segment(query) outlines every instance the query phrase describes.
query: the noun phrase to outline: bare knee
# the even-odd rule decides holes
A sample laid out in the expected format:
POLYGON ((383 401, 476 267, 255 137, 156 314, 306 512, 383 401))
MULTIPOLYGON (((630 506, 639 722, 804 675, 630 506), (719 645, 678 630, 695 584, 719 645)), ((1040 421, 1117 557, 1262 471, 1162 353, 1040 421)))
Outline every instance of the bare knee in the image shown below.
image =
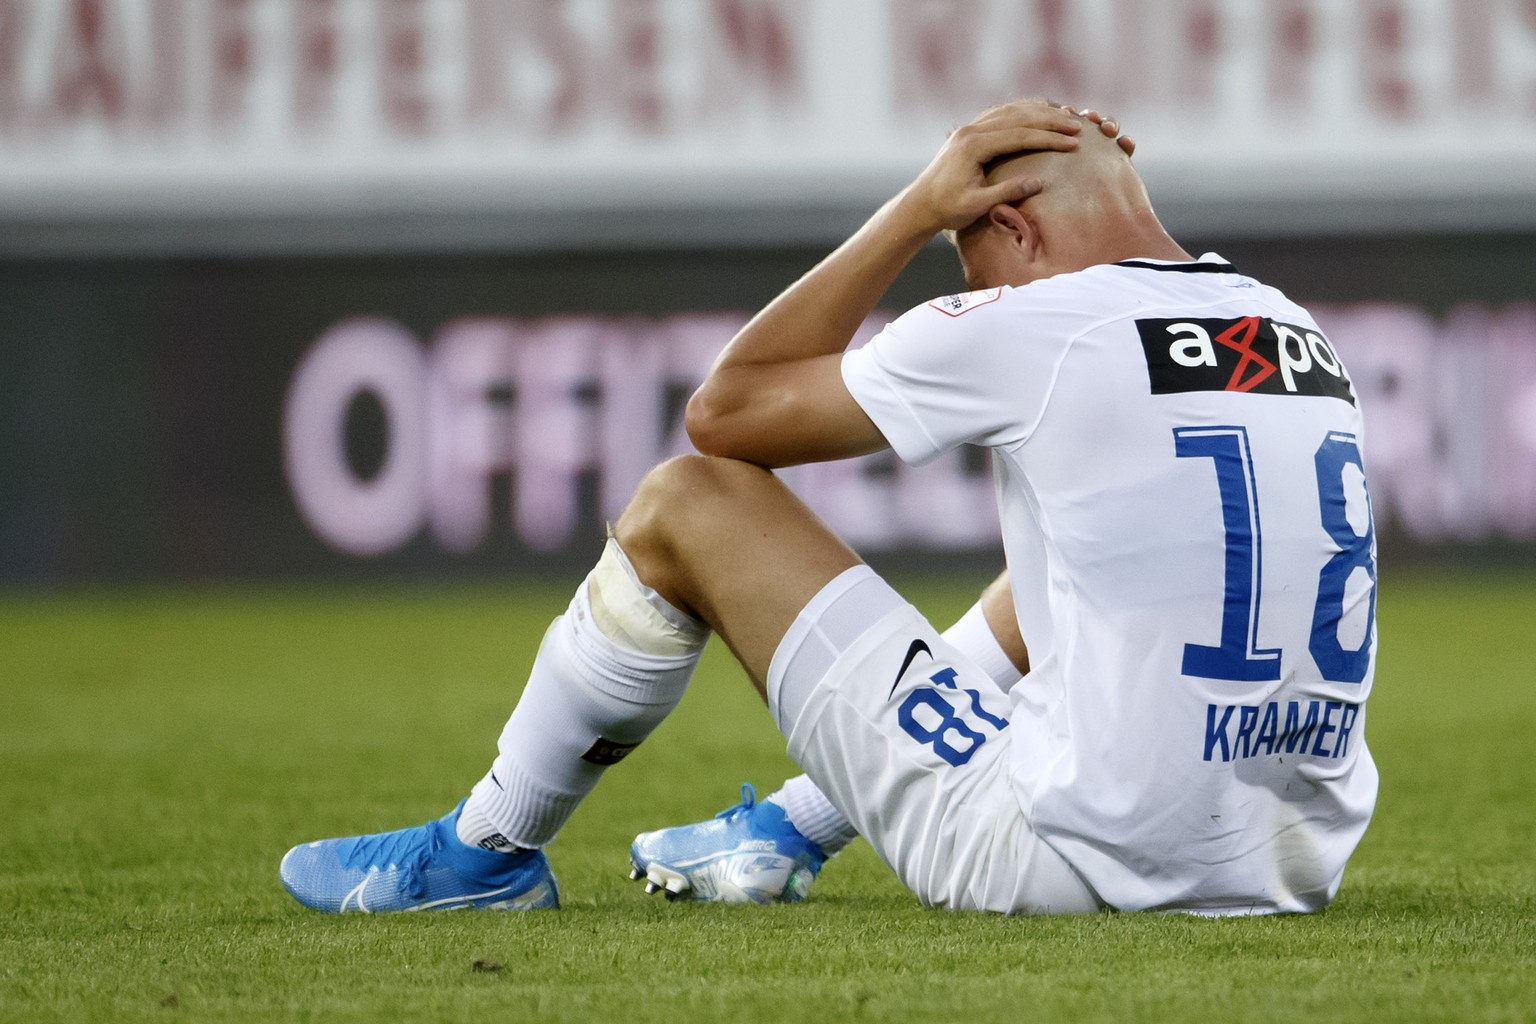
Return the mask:
POLYGON ((684 455, 669 460, 653 468, 642 481, 615 527, 615 532, 625 549, 651 547, 673 548, 712 523, 717 523, 722 512, 734 503, 742 502, 754 487, 776 481, 767 470, 741 461, 698 455, 684 455))
POLYGON ((687 454, 666 461, 649 471, 615 526, 615 536, 645 582, 673 600, 686 600, 687 580, 693 576, 694 554, 708 549, 752 512, 755 494, 761 495, 761 488, 783 486, 768 470, 738 460, 687 454))

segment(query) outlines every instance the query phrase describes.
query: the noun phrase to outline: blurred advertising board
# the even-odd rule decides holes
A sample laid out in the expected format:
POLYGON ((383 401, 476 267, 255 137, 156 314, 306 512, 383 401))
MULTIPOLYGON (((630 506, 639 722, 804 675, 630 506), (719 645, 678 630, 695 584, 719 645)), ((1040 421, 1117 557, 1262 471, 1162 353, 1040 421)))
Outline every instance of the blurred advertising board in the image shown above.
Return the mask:
MULTIPOLYGON (((810 250, 464 256, 0 261, 0 582, 63 582, 123 579, 450 576, 570 571, 588 562, 637 481, 654 461, 689 449, 678 420, 684 400, 717 351, 749 314, 820 255, 810 250)), ((1366 460, 1386 558, 1536 547, 1536 238, 1487 237, 1231 241, 1213 247, 1312 306, 1352 377, 1367 415, 1366 460)), ((998 564, 995 512, 984 459, 967 449, 920 470, 881 457, 790 470, 790 483, 863 553, 920 564, 998 564)), ((891 313, 957 288, 952 253, 927 250, 888 299, 891 313)))
POLYGON ((1138 158, 1166 217, 1176 229, 1218 232, 1536 227, 1536 8, 1523 0, 509 0, 0 0, 0 252, 321 250, 375 246, 537 248, 559 241, 598 210, 623 213, 603 228, 628 240, 708 244, 766 237, 821 241, 845 225, 825 211, 866 211, 921 168, 947 130, 997 100, 1033 94, 1114 110, 1143 144, 1138 158))

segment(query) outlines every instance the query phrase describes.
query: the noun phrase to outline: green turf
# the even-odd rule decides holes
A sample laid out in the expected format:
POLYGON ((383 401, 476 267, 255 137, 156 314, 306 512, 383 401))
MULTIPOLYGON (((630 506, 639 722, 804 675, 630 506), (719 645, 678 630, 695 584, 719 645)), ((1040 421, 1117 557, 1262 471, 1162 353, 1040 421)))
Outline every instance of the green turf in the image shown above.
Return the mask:
MULTIPOLYGON (((550 850, 566 899, 561 912, 334 918, 303 911, 278 886, 275 864, 288 845, 307 838, 409 824, 444 812, 483 770, 545 622, 563 605, 562 588, 379 592, 134 593, 0 598, 0 797, 5 835, 0 870, 0 1021, 340 1020, 621 1021, 766 1020, 1532 1020, 1536 1011, 1536 692, 1536 579, 1388 578, 1380 603, 1382 654, 1368 732, 1384 778, 1378 813, 1334 907, 1316 917, 1209 921, 1143 914, 1029 920, 922 911, 861 843, 832 864, 801 907, 737 908, 667 904, 624 879, 626 847, 637 830, 700 817, 734 801, 741 780, 770 788, 788 769, 777 734, 725 654, 713 647, 684 706, 645 747, 614 771, 550 850)), ((936 581, 908 590, 939 619, 959 612, 977 581, 936 581)))

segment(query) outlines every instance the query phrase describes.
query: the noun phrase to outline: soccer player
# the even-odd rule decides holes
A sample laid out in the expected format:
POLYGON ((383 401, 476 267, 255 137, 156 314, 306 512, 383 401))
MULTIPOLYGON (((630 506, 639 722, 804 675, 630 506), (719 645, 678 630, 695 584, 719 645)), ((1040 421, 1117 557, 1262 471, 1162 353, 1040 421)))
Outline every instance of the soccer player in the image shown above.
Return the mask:
MULTIPOLYGON (((670 460, 648 474, 567 612, 550 627, 490 770, 454 812, 414 829, 303 844, 283 858, 282 881, 304 904, 329 911, 555 906, 556 884, 542 850, 604 770, 636 746, 680 699, 709 631, 719 632, 763 695, 795 761, 924 904, 1017 913, 1153 909, 1229 914, 1316 910, 1331 901, 1374 805, 1377 777, 1364 740, 1365 707, 1375 662, 1375 554, 1355 394, 1336 352, 1306 310, 1212 254, 1195 259, 1165 233, 1124 150, 1073 112, 1034 100, 989 109, 950 137, 930 165, 842 246, 764 309, 726 347, 687 409, 689 432, 702 455, 670 460), (991 449, 1014 616, 1031 671, 1006 693, 837 539, 765 468, 891 449, 917 463, 967 442, 991 449), (855 330, 922 245, 951 231, 970 290, 907 312, 862 350, 844 351, 855 330)), ((742 807, 715 829, 664 830, 640 868, 679 893, 693 884, 692 866, 750 841, 793 896, 822 851, 772 802, 742 807)))

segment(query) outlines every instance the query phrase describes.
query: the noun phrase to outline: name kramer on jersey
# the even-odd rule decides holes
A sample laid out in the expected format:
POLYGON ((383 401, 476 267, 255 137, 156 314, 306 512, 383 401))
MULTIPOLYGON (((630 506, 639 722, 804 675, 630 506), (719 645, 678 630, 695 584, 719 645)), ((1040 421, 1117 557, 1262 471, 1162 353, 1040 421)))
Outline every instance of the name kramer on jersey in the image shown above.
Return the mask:
POLYGON ((1314 699, 1306 701, 1271 701, 1257 705, 1207 705, 1203 761, 1218 759, 1222 762, 1278 754, 1299 754, 1330 758, 1345 757, 1360 708, 1358 703, 1314 699))
POLYGON ((1327 339, 1317 329, 1287 324, 1257 315, 1237 318, 1139 319, 1136 323, 1144 351, 1153 394, 1212 391, 1333 397, 1355 404, 1351 384, 1327 339))

